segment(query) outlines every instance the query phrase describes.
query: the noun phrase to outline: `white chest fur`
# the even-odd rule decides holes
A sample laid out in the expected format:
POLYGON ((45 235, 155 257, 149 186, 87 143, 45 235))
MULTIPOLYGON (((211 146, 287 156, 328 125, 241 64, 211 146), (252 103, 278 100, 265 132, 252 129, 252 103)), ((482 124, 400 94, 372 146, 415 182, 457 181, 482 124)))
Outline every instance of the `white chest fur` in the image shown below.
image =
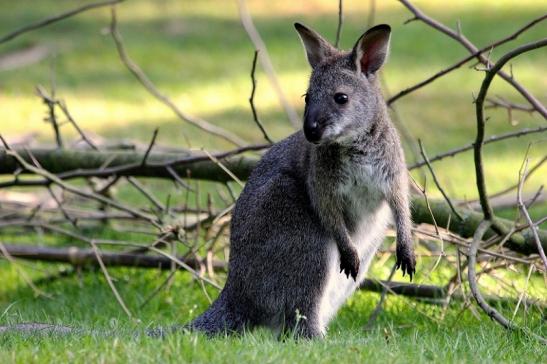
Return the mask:
POLYGON ((370 170, 356 170, 346 185, 341 185, 339 192, 351 204, 350 208, 359 216, 358 223, 351 237, 358 251, 360 259, 360 268, 356 281, 340 272, 340 261, 338 249, 334 241, 330 242, 327 275, 325 279, 325 284, 318 311, 321 327, 325 330, 329 322, 346 300, 356 289, 364 279, 372 259, 379 247, 385 235, 385 230, 391 218, 391 210, 382 197, 382 181, 375 180, 370 170))

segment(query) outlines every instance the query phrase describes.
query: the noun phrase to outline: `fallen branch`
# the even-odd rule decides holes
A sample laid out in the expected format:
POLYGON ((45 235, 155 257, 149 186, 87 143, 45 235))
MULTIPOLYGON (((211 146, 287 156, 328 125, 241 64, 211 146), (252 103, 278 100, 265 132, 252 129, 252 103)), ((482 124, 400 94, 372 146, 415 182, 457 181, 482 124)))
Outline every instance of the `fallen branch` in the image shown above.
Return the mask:
MULTIPOLYGON (((53 263, 63 263, 72 265, 76 267, 88 267, 100 268, 100 263, 93 249, 84 249, 76 247, 62 248, 14 244, 4 244, 5 251, 13 258, 35 261, 41 261, 53 263)), ((360 289, 380 293, 386 291, 387 293, 427 300, 434 303, 445 298, 448 292, 446 288, 438 286, 368 279, 361 284, 360 289)), ((127 267, 171 270, 172 259, 164 256, 154 256, 141 254, 119 253, 101 251, 100 256, 105 266, 114 267, 127 267)), ((194 269, 199 269, 201 262, 195 259, 179 257, 178 259, 194 269)), ((212 260, 213 270, 227 270, 227 264, 223 261, 212 260)), ((504 298, 492 296, 487 299, 494 302, 504 301, 504 298)), ((463 297, 455 295, 454 299, 463 299, 463 297)))
MULTIPOLYGON (((143 153, 129 152, 108 152, 84 150, 29 149, 31 150, 17 150, 20 156, 31 162, 29 151, 43 168, 54 174, 60 179, 68 179, 82 177, 105 177, 115 175, 162 178, 173 178, 164 166, 169 165, 183 176, 188 176, 187 170, 191 172, 190 178, 223 182, 232 181, 231 177, 220 167, 206 155, 180 158, 175 155, 167 153, 151 152, 146 165, 142 166, 143 153), (104 168, 106 162, 110 162, 110 167, 104 168)), ((418 224, 422 223, 433 224, 432 213, 439 226, 449 226, 449 230, 465 238, 471 237, 483 218, 482 214, 471 210, 456 207, 456 211, 462 216, 463 220, 453 219, 449 225, 450 217, 453 213, 449 206, 443 201, 430 201, 432 215, 421 196, 415 196, 412 201, 412 217, 414 222, 418 224)), ((214 155, 219 160, 241 180, 246 180, 257 163, 257 158, 239 156, 235 151, 214 155)), ((525 255, 537 253, 536 243, 529 229, 525 229, 521 235, 516 235, 506 243, 505 247, 525 255)), ((17 162, 0 149, 0 174, 11 174, 17 171, 18 167, 17 162)), ((21 180, 0 183, 0 187, 8 185, 15 186, 30 186, 43 185, 45 181, 39 180, 21 180)), ((547 251, 547 230, 537 230, 543 247, 547 251)), ((496 221, 509 229, 513 225, 512 221, 496 217, 496 221)), ((487 238, 492 237, 495 231, 489 229, 486 234, 487 238)))

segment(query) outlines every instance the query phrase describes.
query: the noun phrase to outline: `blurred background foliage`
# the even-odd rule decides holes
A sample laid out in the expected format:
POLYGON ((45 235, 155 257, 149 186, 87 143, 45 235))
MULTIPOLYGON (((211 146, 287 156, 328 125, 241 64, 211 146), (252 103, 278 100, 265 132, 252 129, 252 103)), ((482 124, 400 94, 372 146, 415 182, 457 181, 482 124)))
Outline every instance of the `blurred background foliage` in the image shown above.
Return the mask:
MULTIPOLYGON (((54 79, 58 96, 65 99, 73 115, 84 129, 104 137, 149 140, 152 130, 160 126, 159 142, 168 145, 225 149, 229 147, 194 128, 183 124, 167 109, 150 96, 127 71, 119 60, 108 31, 110 9, 104 8, 85 13, 20 37, 0 47, 0 105, 3 115, 0 121, 0 132, 9 138, 32 132, 39 133, 39 141, 53 143, 49 128, 42 120, 46 111, 33 90, 38 83, 48 87, 54 79), (45 47, 45 54, 39 61, 19 67, 1 67, 1 55, 35 46, 45 47)), ((254 125, 248 102, 251 87, 249 75, 254 49, 240 23, 236 2, 222 1, 130 0, 118 6, 119 26, 128 52, 161 90, 172 98, 180 108, 233 131, 248 141, 261 142, 261 135, 254 125)), ((414 138, 421 138, 429 155, 469 142, 474 138, 475 121, 473 95, 477 93, 484 73, 469 69, 469 64, 395 103, 403 123, 414 138)), ((301 116, 309 69, 298 38, 292 26, 294 21, 300 21, 316 29, 333 42, 337 23, 337 1, 282 1, 248 1, 256 25, 266 44, 282 87, 291 103, 301 116)), ((419 22, 402 23, 411 16, 397 1, 377 1, 375 23, 389 23, 393 28, 392 53, 384 72, 388 92, 394 93, 419 81, 465 56, 467 51, 454 41, 419 22)), ((509 34, 546 9, 543 1, 521 0, 516 7, 513 1, 467 1, 455 2, 415 1, 416 6, 455 29, 459 21, 463 33, 479 47, 509 34)), ((485 147, 486 170, 490 193, 517 182, 518 170, 531 136, 485 147)), ((84 1, 24 1, 0 1, 1 12, 0 35, 24 24, 72 7, 84 1)), ((459 200, 476 198, 470 152, 459 158, 442 162, 435 167, 440 179, 452 197, 459 200)), ((276 141, 294 132, 278 102, 271 86, 259 66, 256 104, 260 117, 276 141)), ((547 74, 544 70, 546 50, 538 50, 516 59, 512 68, 515 77, 541 100, 546 98, 547 74)), ((341 41, 342 48, 350 48, 367 26, 369 1, 346 1, 344 5, 345 18, 341 41)), ((515 112, 511 122, 504 110, 489 110, 488 135, 520 128, 542 125, 541 116, 515 112)), ((491 55, 492 60, 518 44, 537 39, 545 34, 547 25, 542 23, 529 31, 516 41, 494 50, 491 55)), ((490 93, 517 102, 524 101, 504 80, 496 80, 490 93)), ((532 191, 547 177, 547 168, 543 167, 526 185, 532 191)), ((543 156, 544 144, 536 144, 531 149, 531 165, 543 156)))

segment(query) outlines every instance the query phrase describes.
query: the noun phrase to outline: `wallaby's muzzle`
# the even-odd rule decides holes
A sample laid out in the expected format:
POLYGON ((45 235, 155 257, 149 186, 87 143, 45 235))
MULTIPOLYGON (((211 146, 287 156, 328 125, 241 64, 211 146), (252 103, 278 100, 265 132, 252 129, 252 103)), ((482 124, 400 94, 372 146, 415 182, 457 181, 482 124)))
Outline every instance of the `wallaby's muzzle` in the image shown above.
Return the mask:
POLYGON ((320 120, 319 114, 319 110, 308 106, 305 111, 303 128, 304 134, 307 140, 312 143, 316 144, 320 141, 324 131, 325 123, 320 120))

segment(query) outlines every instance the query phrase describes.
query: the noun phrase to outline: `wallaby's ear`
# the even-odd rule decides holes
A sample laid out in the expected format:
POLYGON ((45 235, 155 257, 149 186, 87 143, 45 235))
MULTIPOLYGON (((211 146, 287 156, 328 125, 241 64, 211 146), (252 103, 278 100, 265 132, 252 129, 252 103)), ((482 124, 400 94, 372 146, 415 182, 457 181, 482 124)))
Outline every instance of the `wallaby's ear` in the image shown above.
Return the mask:
POLYGON ((330 43, 323 38, 316 32, 299 23, 295 23, 294 25, 301 39, 306 51, 308 61, 312 68, 315 68, 320 62, 326 58, 335 54, 336 50, 330 43))
POLYGON ((371 28, 360 37, 355 46, 352 53, 353 59, 356 65, 357 71, 367 75, 375 73, 384 63, 388 56, 391 29, 389 25, 385 24, 381 24, 371 28))

